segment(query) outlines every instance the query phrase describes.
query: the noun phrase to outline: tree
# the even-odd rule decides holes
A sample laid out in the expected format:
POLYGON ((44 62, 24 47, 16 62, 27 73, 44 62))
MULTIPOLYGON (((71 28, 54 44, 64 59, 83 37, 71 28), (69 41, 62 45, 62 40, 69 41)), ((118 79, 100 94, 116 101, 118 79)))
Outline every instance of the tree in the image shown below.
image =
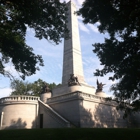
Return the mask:
POLYGON ((129 101, 134 108, 134 110, 140 110, 140 0, 131 1, 133 0, 85 0, 82 6, 83 7, 76 12, 84 18, 83 22, 86 24, 88 23, 95 24, 96 22, 100 22, 100 25, 98 27, 100 33, 108 33, 110 38, 105 38, 104 43, 97 43, 93 44, 94 48, 93 52, 95 52, 99 58, 103 67, 101 70, 97 69, 95 73, 96 76, 103 76, 111 72, 115 73, 108 80, 119 80, 119 82, 113 85, 112 85, 111 89, 114 93, 118 100, 124 103, 129 101))
POLYGON ((56 85, 53 81, 53 83, 50 83, 49 86, 50 90, 51 90, 57 86, 61 84, 56 85))
POLYGON ((41 56, 39 55, 35 55, 33 52, 33 48, 27 45, 25 41, 26 31, 27 31, 27 27, 34 29, 35 33, 35 37, 39 38, 40 39, 44 38, 57 44, 61 42, 61 38, 64 37, 64 32, 67 39, 68 35, 68 31, 66 27, 66 14, 65 14, 67 9, 65 3, 61 3, 57 0, 23 0, 10 0, 1 0, 0 3, 0 58, 0 74, 8 76, 11 76, 9 72, 5 71, 5 64, 6 64, 10 61, 12 62, 16 70, 16 71, 20 73, 22 78, 23 78, 24 80, 25 76, 29 76, 35 73, 35 71, 39 69, 38 65, 43 67, 43 61, 41 56))
MULTIPOLYGON (((39 79, 36 81, 32 83, 26 82, 21 80, 15 79, 17 80, 13 80, 11 83, 11 87, 13 91, 12 91, 11 95, 29 95, 36 96, 40 96, 41 92, 42 92, 42 88, 46 82, 40 79, 39 79)), ((51 83, 49 84, 48 85, 48 86, 51 90, 58 85, 54 84, 56 83, 51 83)))
POLYGON ((38 80, 33 83, 32 84, 32 88, 31 86, 32 90, 32 94, 33 92, 36 96, 37 95, 41 94, 42 90, 42 86, 43 88, 45 83, 46 84, 47 83, 49 88, 50 88, 51 91, 54 87, 58 86, 54 83, 48 83, 40 79, 38 79, 38 80))
POLYGON ((11 87, 13 91, 12 91, 11 95, 33 95, 32 92, 31 88, 32 90, 32 86, 31 83, 25 82, 24 82, 21 80, 15 80, 11 82, 11 87))

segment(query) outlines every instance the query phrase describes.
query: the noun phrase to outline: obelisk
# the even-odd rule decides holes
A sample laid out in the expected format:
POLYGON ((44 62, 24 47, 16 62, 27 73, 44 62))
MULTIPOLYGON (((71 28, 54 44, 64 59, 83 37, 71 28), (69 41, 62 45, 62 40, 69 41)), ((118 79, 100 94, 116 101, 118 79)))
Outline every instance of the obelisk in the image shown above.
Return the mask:
POLYGON ((69 30, 70 39, 66 40, 65 38, 64 41, 64 47, 63 62, 63 66, 62 81, 62 85, 67 84, 70 77, 70 74, 73 74, 78 77, 78 81, 81 83, 85 83, 83 71, 83 67, 82 63, 81 52, 80 42, 79 33, 78 22, 76 14, 73 13, 76 11, 76 6, 73 2, 69 1, 67 4, 68 8, 68 19, 67 17, 68 23, 67 21, 67 26, 69 30))
POLYGON ((68 19, 67 26, 69 30, 69 33, 70 37, 68 40, 64 39, 64 45, 63 62, 63 66, 62 81, 62 85, 57 86, 57 87, 52 90, 52 98, 58 96, 71 93, 78 91, 90 94, 95 94, 95 89, 94 87, 87 84, 84 79, 83 69, 82 60, 81 50, 79 34, 78 22, 77 17, 74 13, 76 10, 76 5, 72 2, 70 0, 67 4, 68 8, 68 19), (78 84, 70 85, 68 83, 71 74, 74 74, 75 78, 76 76, 78 80, 78 84))

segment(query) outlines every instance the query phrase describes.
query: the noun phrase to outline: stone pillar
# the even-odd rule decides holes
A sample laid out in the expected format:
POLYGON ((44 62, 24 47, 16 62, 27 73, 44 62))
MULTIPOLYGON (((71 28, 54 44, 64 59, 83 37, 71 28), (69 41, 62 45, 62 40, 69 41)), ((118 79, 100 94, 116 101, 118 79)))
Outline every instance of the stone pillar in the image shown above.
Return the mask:
POLYGON ((3 118, 4 112, 1 112, 0 116, 1 114, 0 119, 0 129, 2 129, 3 118))
POLYGON ((40 94, 40 100, 45 103, 47 102, 47 98, 51 98, 51 92, 45 92, 47 93, 40 94))
POLYGON ((76 5, 72 2, 71 1, 67 3, 68 7, 68 21, 67 26, 70 32, 70 39, 66 40, 65 38, 64 42, 64 46, 63 63, 63 68, 62 81, 62 85, 67 84, 70 77, 70 74, 73 74, 78 77, 78 81, 81 83, 85 83, 83 72, 82 60, 81 55, 81 51, 79 35, 79 31, 77 17, 74 13, 76 10, 76 5))

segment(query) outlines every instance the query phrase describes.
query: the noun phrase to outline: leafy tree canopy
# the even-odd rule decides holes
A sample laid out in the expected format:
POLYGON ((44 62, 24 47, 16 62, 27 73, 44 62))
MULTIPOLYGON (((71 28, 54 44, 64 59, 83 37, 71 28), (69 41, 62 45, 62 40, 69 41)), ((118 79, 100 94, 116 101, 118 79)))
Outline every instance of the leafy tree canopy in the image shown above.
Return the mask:
MULTIPOLYGON (((42 90, 43 87, 46 82, 40 79, 38 79, 38 80, 32 83, 27 82, 20 80, 13 80, 11 83, 11 87, 13 91, 12 91, 11 95, 26 95, 39 96, 41 94, 42 90)), ((54 84, 56 83, 51 83, 49 84, 48 85, 48 86, 51 90, 58 85, 54 84)))
POLYGON ((115 95, 119 101, 130 101, 133 106, 137 108, 134 109, 140 109, 140 52, 140 1, 136 0, 132 1, 133 0, 86 0, 83 4, 81 9, 76 13, 83 16, 84 20, 82 21, 86 24, 87 23, 95 24, 96 22, 100 22, 100 25, 98 27, 100 33, 108 33, 110 38, 105 38, 104 43, 97 43, 93 44, 94 48, 93 52, 95 52, 101 61, 101 65, 103 65, 103 69, 99 70, 96 70, 95 75, 98 76, 103 76, 110 72, 114 73, 112 77, 108 78, 111 80, 119 80, 119 82, 111 87, 111 90, 113 90, 115 95))
POLYGON ((33 52, 33 48, 27 45, 25 41, 26 31, 27 31, 27 27, 34 29, 35 33, 35 37, 39 38, 40 39, 44 38, 57 44, 60 42, 62 37, 64 37, 64 33, 65 33, 65 37, 68 37, 68 31, 66 27, 66 14, 65 14, 67 9, 65 3, 60 3, 59 0, 5 0, 1 0, 0 3, 0 74, 5 75, 10 75, 8 71, 7 73, 4 68, 5 68, 5 64, 9 62, 10 61, 12 62, 16 70, 20 73, 22 78, 26 78, 24 77, 27 76, 34 74, 36 70, 39 70, 38 65, 43 66, 43 61, 41 56, 39 55, 35 55, 33 52))

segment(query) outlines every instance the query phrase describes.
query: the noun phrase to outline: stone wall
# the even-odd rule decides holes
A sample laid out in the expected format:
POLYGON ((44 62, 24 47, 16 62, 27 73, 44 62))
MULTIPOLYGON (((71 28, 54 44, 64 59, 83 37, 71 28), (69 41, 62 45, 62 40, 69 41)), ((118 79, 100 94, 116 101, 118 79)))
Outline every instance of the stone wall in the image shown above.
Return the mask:
POLYGON ((0 100, 0 129, 15 129, 34 128, 57 128, 70 127, 70 123, 65 119, 61 116, 49 106, 41 101, 39 98, 40 97, 30 96, 12 96, 8 97, 2 98, 0 100), (42 114, 42 127, 40 124, 40 117, 42 114))
POLYGON ((62 116, 72 123, 74 126, 79 127, 80 125, 80 108, 79 108, 81 100, 78 99, 77 101, 78 94, 77 93, 77 92, 72 93, 74 94, 67 94, 60 96, 56 96, 58 97, 51 98, 47 100, 47 104, 53 108, 55 110, 62 116))
POLYGON ((13 129, 30 128, 36 128, 38 127, 38 123, 37 119, 38 115, 38 101, 39 97, 29 96, 11 96, 9 97, 1 98, 0 101, 0 113, 1 119, 0 117, 1 124, 0 128, 3 129, 13 129))
POLYGON ((124 121, 123 116, 124 112, 122 111, 117 111, 116 109, 117 103, 114 101, 106 101, 105 98, 90 94, 79 92, 74 92, 72 93, 71 93, 56 97, 48 99, 48 101, 47 103, 59 113, 76 126, 79 127, 84 128, 82 127, 95 128, 123 128, 136 127, 140 127, 140 114, 137 113, 130 116, 126 119, 124 121))
POLYGON ((74 126, 74 127, 89 128, 136 128, 140 127, 140 114, 138 113, 133 114, 126 119, 124 121, 123 116, 124 112, 122 111, 117 111, 116 109, 117 103, 114 101, 106 101, 106 99, 98 96, 77 91, 71 93, 53 97, 47 99, 47 104, 43 103, 39 98, 40 97, 30 96, 13 96, 2 98, 0 100, 0 129, 6 129, 41 128, 58 128, 74 126))
POLYGON ((108 128, 112 128, 125 127, 123 128, 128 127, 128 120, 123 120, 123 112, 117 111, 115 106, 111 105, 110 104, 110 103, 105 104, 100 102, 101 101, 95 102, 93 101, 83 100, 82 105, 80 108, 80 113, 81 119, 80 117, 81 127, 89 127, 104 128, 102 127, 108 128))

